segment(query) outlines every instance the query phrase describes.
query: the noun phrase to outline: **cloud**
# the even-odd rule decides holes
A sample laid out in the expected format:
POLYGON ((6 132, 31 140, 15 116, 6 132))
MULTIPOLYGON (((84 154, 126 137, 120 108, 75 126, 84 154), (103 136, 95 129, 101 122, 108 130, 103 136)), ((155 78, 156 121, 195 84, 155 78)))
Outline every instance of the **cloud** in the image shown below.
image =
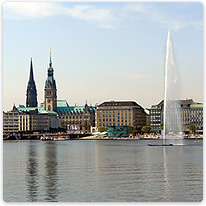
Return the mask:
POLYGON ((112 24, 111 23, 117 20, 117 19, 112 16, 110 10, 108 9, 99 9, 93 6, 81 5, 76 5, 72 8, 66 8, 65 11, 68 14, 72 17, 78 19, 85 20, 89 22, 93 23, 103 28, 112 28, 112 24))
POLYGON ((110 10, 108 9, 104 9, 96 8, 95 6, 81 5, 75 5, 72 7, 67 7, 60 5, 62 4, 51 2, 6 2, 4 5, 4 18, 13 19, 38 18, 47 17, 53 15, 65 15, 72 18, 77 19, 83 20, 96 25, 103 28, 111 28, 113 27, 112 23, 118 20, 112 16, 110 10))
POLYGON ((152 21, 160 24, 162 27, 169 28, 172 30, 178 30, 182 28, 191 26, 196 29, 203 29, 203 21, 189 21, 183 16, 177 16, 182 14, 170 13, 166 12, 158 7, 152 3, 137 3, 139 2, 128 3, 122 7, 117 7, 111 6, 106 8, 100 8, 91 4, 91 2, 87 3, 83 3, 69 4, 54 2, 6 2, 3 4, 4 18, 14 19, 18 19, 39 18, 46 17, 54 15, 64 15, 70 18, 81 20, 87 23, 92 24, 98 27, 109 29, 115 28, 122 22, 127 21, 127 23, 140 20, 152 21))
POLYGON ((55 14, 57 10, 55 9, 55 5, 54 3, 40 2, 42 3, 36 2, 5 2, 3 6, 4 12, 5 12, 4 15, 5 18, 39 18, 47 16, 50 16, 55 14))
POLYGON ((163 26, 163 27, 168 28, 172 30, 178 30, 185 27, 192 26, 196 29, 202 29, 203 27, 203 22, 201 21, 197 21, 195 22, 186 20, 185 18, 175 13, 171 14, 164 13, 162 10, 157 9, 154 4, 150 3, 127 3, 129 4, 125 6, 125 11, 129 12, 133 12, 135 13, 138 21, 140 16, 142 20, 143 19, 156 22, 163 26))

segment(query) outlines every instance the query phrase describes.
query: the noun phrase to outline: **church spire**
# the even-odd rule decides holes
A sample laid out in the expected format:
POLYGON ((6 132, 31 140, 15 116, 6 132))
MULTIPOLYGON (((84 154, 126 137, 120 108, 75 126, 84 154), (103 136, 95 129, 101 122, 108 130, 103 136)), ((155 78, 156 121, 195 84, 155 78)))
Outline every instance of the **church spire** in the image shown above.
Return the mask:
POLYGON ((26 101, 26 107, 37 107, 37 92, 35 83, 33 73, 33 68, 32 59, 31 57, 30 72, 29 81, 27 86, 26 101))
POLYGON ((50 61, 49 66, 51 69, 52 65, 51 54, 51 47, 50 50, 50 61))
POLYGON ((33 72, 32 57, 31 59, 30 72, 30 76, 29 81, 34 81, 33 72))

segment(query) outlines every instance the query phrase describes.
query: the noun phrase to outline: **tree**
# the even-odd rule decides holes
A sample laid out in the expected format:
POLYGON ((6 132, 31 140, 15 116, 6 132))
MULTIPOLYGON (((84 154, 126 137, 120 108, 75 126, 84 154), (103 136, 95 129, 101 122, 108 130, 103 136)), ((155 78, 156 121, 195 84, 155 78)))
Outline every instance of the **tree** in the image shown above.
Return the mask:
POLYGON ((135 126, 131 126, 129 127, 130 133, 134 133, 138 131, 137 130, 135 126))
POLYGON ((192 124, 189 126, 189 131, 193 133, 194 135, 196 131, 196 125, 192 124))
POLYGON ((108 130, 108 128, 103 126, 99 127, 98 128, 99 133, 100 132, 104 132, 108 130))
POLYGON ((58 128, 56 127, 50 127, 50 131, 54 133, 58 131, 58 128))
POLYGON ((137 128, 137 132, 141 133, 142 126, 138 125, 140 126, 135 127, 137 128))
POLYGON ((160 126, 160 130, 163 130, 164 128, 164 126, 160 126))
POLYGON ((59 128, 58 126, 58 131, 61 132, 66 132, 66 127, 64 127, 60 126, 59 128))
POLYGON ((142 128, 142 132, 146 133, 150 133, 151 131, 151 127, 149 126, 143 126, 142 128))

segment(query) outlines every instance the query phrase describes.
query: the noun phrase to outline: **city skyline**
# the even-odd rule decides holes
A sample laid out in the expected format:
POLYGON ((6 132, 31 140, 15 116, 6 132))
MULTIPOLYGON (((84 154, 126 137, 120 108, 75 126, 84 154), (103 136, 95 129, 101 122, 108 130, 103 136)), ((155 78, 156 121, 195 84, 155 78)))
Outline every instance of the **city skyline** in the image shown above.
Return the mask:
POLYGON ((170 29, 174 46, 175 59, 179 71, 181 83, 181 99, 190 98, 203 103, 203 7, 201 3, 129 3, 125 2, 117 3, 100 3, 87 2, 83 3, 35 2, 5 2, 3 8, 3 110, 10 110, 15 102, 17 106, 21 104, 26 105, 26 88, 28 83, 31 57, 33 62, 34 78, 36 83, 39 105, 44 99, 44 89, 49 61, 49 49, 52 48, 52 59, 54 67, 54 75, 57 85, 57 100, 65 100, 71 105, 84 105, 86 101, 93 105, 109 100, 134 100, 147 109, 163 99, 165 53, 165 46, 168 28, 170 29))

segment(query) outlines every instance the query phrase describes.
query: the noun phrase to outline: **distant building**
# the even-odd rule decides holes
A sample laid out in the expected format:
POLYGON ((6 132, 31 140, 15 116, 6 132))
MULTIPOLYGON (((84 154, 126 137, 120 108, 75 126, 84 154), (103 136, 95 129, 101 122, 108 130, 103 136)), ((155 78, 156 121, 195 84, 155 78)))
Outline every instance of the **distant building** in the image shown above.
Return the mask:
POLYGON ((146 126, 150 126, 151 124, 150 112, 149 109, 146 109, 144 110, 146 114, 146 126))
POLYGON ((39 113, 37 109, 34 111, 30 111, 19 115, 19 131, 49 131, 51 127, 53 127, 57 128, 61 126, 60 123, 60 121, 56 113, 52 111, 47 111, 45 110, 40 112, 39 113))
MULTIPOLYGON (((153 132, 161 132, 160 127, 163 126, 164 106, 164 100, 162 100, 159 104, 155 105, 152 105, 151 109, 150 107, 150 112, 151 130, 153 132)), ((179 100, 178 99, 177 104, 179 104, 180 112, 182 121, 183 131, 188 131, 189 126, 191 123, 191 106, 197 104, 191 99, 188 99, 184 100, 179 100)))
POLYGON ((151 132, 158 133, 162 132, 161 131, 161 126, 163 126, 163 101, 162 101, 157 105, 152 105, 150 109, 150 120, 151 132))
POLYGON ((145 126, 146 124, 146 114, 143 108, 135 102, 133 101, 111 101, 107 102, 104 102, 98 106, 97 107, 95 117, 95 126, 97 127, 106 126, 104 127, 113 126, 145 126))
POLYGON ((203 133, 203 104, 199 103, 195 104, 190 105, 190 123, 196 125, 196 131, 200 133, 203 133))
POLYGON ((7 112, 3 112, 3 132, 6 133, 15 133, 29 131, 29 132, 40 131, 49 131, 51 127, 60 127, 60 121, 58 117, 56 112, 51 111, 47 111, 43 109, 36 107, 32 107, 28 108, 21 105, 20 106, 16 108, 14 105, 13 110, 7 112))
POLYGON ((37 102, 37 92, 35 83, 34 79, 33 70, 32 59, 31 57, 30 73, 29 81, 27 86, 26 97, 26 107, 37 107, 38 103, 37 102))
POLYGON ((88 106, 87 103, 83 106, 69 106, 66 100, 57 100, 57 105, 56 110, 61 120, 61 124, 62 126, 67 128, 67 131, 74 132, 79 132, 90 133, 91 131, 91 127, 94 127, 95 125, 95 107, 93 106, 88 106))
POLYGON ((14 106, 12 110, 7 112, 3 112, 3 133, 17 133, 19 130, 19 116, 21 112, 18 111, 15 106, 14 106))

